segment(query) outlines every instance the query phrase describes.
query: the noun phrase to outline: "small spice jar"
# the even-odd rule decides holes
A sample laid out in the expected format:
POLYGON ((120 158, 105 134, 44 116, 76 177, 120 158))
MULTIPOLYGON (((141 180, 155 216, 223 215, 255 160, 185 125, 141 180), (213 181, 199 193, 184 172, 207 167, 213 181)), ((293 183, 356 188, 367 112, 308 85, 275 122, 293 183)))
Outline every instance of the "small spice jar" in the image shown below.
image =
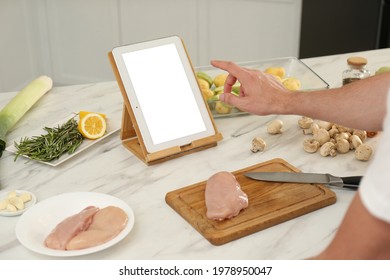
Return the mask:
POLYGON ((345 85, 357 80, 360 80, 366 78, 370 76, 370 72, 366 67, 367 63, 367 59, 363 57, 350 57, 347 59, 347 63, 349 67, 349 68, 342 72, 342 79, 343 85, 345 85))

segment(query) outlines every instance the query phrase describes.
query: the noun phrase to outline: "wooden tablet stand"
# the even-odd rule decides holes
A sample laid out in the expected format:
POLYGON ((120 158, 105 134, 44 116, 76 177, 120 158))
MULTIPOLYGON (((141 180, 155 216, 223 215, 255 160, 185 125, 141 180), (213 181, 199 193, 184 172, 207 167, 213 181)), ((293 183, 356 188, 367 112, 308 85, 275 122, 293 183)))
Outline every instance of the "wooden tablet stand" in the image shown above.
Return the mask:
POLYGON ((221 140, 222 136, 217 129, 210 110, 207 104, 205 104, 216 133, 214 135, 199 139, 187 145, 174 147, 151 153, 147 151, 141 134, 137 122, 136 118, 132 109, 125 89, 112 53, 113 52, 109 52, 108 55, 110 62, 124 101, 121 130, 120 137, 124 146, 140 159, 149 165, 165 161, 198 151, 206 149, 217 145, 217 141, 221 140))

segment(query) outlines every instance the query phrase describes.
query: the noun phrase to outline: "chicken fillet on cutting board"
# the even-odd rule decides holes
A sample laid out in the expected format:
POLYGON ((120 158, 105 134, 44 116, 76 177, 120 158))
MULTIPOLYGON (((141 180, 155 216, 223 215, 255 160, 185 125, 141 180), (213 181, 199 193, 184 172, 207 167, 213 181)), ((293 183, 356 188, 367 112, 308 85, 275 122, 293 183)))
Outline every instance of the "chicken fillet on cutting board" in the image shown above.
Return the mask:
POLYGON ((205 200, 207 211, 206 215, 208 219, 219 220, 229 219, 238 215, 240 211, 248 206, 248 196, 241 189, 240 185, 233 174, 223 171, 215 174, 209 178, 206 184, 205 195, 205 200))

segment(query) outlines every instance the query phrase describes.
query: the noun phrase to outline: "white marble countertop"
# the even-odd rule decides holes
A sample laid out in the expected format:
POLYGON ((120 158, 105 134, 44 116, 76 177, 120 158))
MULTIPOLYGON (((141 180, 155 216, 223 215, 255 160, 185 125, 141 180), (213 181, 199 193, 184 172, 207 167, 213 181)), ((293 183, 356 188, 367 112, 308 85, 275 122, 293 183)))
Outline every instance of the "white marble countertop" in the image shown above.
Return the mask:
MULTIPOLYGON (((264 124, 276 116, 264 117, 249 115, 232 118, 218 118, 215 123, 224 137, 216 147, 148 167, 125 148, 121 143, 118 132, 60 165, 53 167, 21 158, 14 162, 14 155, 5 151, 0 161, 0 180, 1 192, 19 189, 31 191, 37 196, 38 202, 65 192, 87 191, 104 193, 120 198, 131 206, 135 215, 135 225, 129 235, 118 244, 103 251, 73 259, 302 259, 318 253, 329 243, 338 227, 353 196, 354 191, 336 190, 337 202, 332 205, 253 234, 221 246, 212 245, 165 203, 165 193, 205 180, 216 172, 223 170, 233 171, 275 158, 282 158, 302 171, 311 172, 327 172, 338 176, 363 175, 369 163, 355 160, 353 154, 339 155, 334 158, 303 152, 302 145, 304 136, 297 126, 298 116, 277 116, 285 122, 283 135, 268 136, 264 124), (250 153, 250 143, 254 136, 262 136, 268 144, 266 151, 261 153, 250 153), (247 132, 238 137, 230 136, 242 128, 247 132)), ((48 94, 28 113, 28 117, 21 120, 8 136, 9 140, 24 136, 28 132, 44 126, 80 110, 98 111, 103 112, 120 125, 122 108, 122 97, 115 81, 103 83, 62 87, 55 88, 48 94)), ((15 237, 15 227, 20 217, 0 217, 0 259, 53 259, 53 257, 37 254, 23 247, 15 237)), ((333 87, 341 86, 341 73, 346 67, 346 58, 352 54, 344 54, 302 60, 333 87)), ((373 71, 384 65, 390 65, 390 49, 355 53, 366 57, 369 63, 368 68, 373 71)), ((16 93, 0 93, 0 109, 13 97, 16 93)), ((380 135, 370 141, 375 150, 380 135)))

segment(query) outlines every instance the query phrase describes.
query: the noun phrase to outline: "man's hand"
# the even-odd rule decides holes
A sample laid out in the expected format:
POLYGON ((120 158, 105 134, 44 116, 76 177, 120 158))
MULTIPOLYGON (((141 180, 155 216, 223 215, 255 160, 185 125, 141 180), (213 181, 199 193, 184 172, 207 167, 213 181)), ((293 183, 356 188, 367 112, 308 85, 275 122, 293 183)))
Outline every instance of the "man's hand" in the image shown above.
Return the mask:
POLYGON ((232 62, 212 60, 211 64, 216 67, 226 71, 229 73, 224 86, 224 93, 220 95, 220 100, 247 112, 259 115, 263 115, 283 113, 283 108, 288 101, 289 92, 276 78, 269 74, 266 74, 258 70, 243 68, 232 62), (241 83, 239 97, 231 94, 233 85, 238 81, 241 83))

